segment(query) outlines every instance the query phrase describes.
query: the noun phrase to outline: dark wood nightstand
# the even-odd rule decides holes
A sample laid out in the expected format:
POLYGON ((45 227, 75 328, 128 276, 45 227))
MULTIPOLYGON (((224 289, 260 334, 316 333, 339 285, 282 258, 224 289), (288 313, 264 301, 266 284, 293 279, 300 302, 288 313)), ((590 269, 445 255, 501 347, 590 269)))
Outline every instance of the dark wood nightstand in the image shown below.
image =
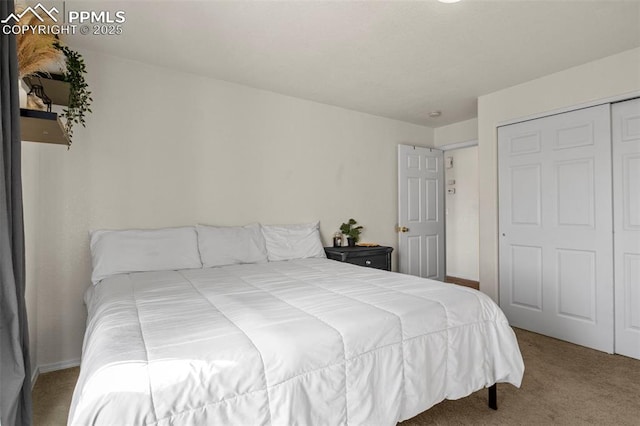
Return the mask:
POLYGON ((391 254, 394 248, 385 246, 369 247, 325 247, 324 249, 328 259, 330 259, 362 266, 391 271, 391 254))

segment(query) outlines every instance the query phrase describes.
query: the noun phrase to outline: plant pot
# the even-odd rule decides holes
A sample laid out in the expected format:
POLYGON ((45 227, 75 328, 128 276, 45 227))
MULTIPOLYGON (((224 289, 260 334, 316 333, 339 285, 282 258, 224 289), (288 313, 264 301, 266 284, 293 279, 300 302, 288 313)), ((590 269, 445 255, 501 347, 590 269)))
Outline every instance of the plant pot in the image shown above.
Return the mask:
POLYGON ((349 247, 355 247, 356 243, 356 240, 353 238, 347 237, 347 242, 349 247))

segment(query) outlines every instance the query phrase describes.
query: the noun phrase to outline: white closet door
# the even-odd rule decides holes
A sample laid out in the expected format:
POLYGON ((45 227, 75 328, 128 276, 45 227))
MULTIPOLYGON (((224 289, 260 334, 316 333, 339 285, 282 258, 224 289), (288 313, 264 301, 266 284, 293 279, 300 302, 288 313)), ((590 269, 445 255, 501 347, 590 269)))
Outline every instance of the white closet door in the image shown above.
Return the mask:
POLYGON ((615 352, 624 355, 640 359, 640 99, 613 104, 612 109, 614 220, 615 286, 616 323, 615 328, 615 352))
POLYGON ((610 108, 608 104, 520 123, 499 128, 499 154, 500 304, 512 325, 603 351, 613 353, 613 288, 610 108))

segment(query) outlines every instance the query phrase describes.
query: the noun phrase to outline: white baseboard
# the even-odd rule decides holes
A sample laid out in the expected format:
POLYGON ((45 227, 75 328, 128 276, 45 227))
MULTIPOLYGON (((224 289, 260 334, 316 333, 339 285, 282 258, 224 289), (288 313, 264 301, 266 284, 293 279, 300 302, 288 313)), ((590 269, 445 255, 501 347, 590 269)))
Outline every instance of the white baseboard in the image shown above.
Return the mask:
POLYGON ((80 366, 80 358, 74 359, 50 364, 38 365, 33 369, 31 382, 33 387, 39 375, 45 373, 80 366))
POLYGON ((80 358, 54 363, 42 365, 38 365, 38 369, 40 374, 54 371, 75 367, 80 366, 80 358))

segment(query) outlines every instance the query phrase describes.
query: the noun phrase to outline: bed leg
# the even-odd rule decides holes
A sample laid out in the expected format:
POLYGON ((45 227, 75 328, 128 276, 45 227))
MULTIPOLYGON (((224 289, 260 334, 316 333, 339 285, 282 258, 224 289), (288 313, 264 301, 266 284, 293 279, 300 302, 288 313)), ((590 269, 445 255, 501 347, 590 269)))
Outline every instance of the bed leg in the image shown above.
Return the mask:
POLYGON ((496 384, 494 384, 488 388, 488 407, 494 410, 497 410, 497 388, 496 384))

